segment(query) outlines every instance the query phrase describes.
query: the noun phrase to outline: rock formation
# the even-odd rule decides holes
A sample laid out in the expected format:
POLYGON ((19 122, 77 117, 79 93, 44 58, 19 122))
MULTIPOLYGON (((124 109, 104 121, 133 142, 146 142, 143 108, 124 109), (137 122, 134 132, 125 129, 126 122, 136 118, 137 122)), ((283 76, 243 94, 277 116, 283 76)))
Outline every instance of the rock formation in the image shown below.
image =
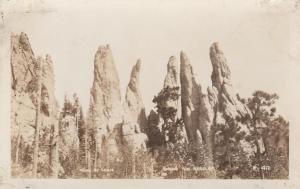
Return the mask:
MULTIPOLYGON (((43 148, 50 156, 50 175, 55 178, 57 178, 59 170, 60 165, 59 164, 59 160, 58 153, 59 147, 58 142, 59 144, 58 136, 59 130, 58 126, 59 118, 59 113, 58 104, 54 95, 55 89, 55 79, 53 67, 53 63, 50 55, 46 55, 45 58, 39 57, 37 59, 40 65, 42 65, 42 75, 41 98, 41 112, 43 113, 42 120, 40 135, 43 134, 44 138, 40 139, 40 143, 46 145, 41 147, 40 148, 43 153, 43 148)), ((46 171, 45 175, 46 177, 48 173, 46 171)), ((47 168, 47 165, 44 167, 47 168)))
POLYGON ((179 86, 178 79, 178 70, 177 61, 175 56, 171 56, 168 61, 167 68, 167 74, 164 80, 164 84, 163 88, 170 87, 170 88, 174 87, 178 87, 179 86))
POLYGON ((97 119, 94 123, 100 133, 104 133, 107 131, 104 131, 106 128, 113 129, 116 124, 121 122, 122 115, 120 87, 120 83, 116 68, 113 59, 110 47, 108 46, 100 46, 97 51, 95 55, 94 66, 94 80, 91 92, 92 100, 94 108, 95 114, 97 114, 97 119))
POLYGON ((139 87, 139 76, 141 64, 139 59, 132 70, 129 83, 126 92, 125 101, 122 106, 120 91, 119 77, 113 61, 112 54, 109 46, 104 47, 100 46, 95 56, 94 67, 94 80, 91 92, 90 106, 88 124, 93 131, 91 138, 95 141, 94 151, 92 152, 91 157, 95 159, 94 168, 98 169, 108 165, 118 166, 120 162, 130 167, 131 164, 135 165, 133 158, 135 157, 135 153, 140 150, 146 151, 146 142, 148 139, 147 135, 143 133, 147 122, 141 94, 139 87))
MULTIPOLYGON (((198 148, 204 148, 207 153, 206 155, 207 157, 204 161, 205 167, 213 167, 213 154, 212 150, 213 146, 212 135, 211 131, 213 116, 213 110, 209 102, 207 95, 203 94, 200 84, 197 83, 194 76, 193 69, 185 53, 181 51, 180 58, 181 61, 180 68, 181 98, 182 116, 185 126, 188 137, 190 143, 198 148)), ((214 177, 215 174, 213 170, 206 175, 209 177, 214 177)), ((202 152, 197 152, 198 154, 202 152)))
POLYGON ((28 177, 31 171, 32 161, 27 161, 19 162, 25 157, 32 157, 35 127, 36 111, 36 103, 39 90, 37 85, 38 71, 37 73, 38 68, 42 68, 41 87, 41 107, 37 107, 41 110, 41 125, 39 137, 39 150, 40 162, 43 162, 38 171, 40 176, 49 175, 49 170, 52 174, 57 175, 57 170, 53 170, 44 169, 50 161, 51 166, 58 163, 57 149, 56 142, 57 137, 53 136, 58 134, 58 106, 54 94, 54 81, 53 64, 49 55, 47 54, 45 58, 41 57, 36 58, 33 52, 27 36, 24 32, 19 35, 12 34, 11 39, 11 57, 12 87, 11 110, 12 114, 11 118, 12 144, 12 154, 14 166, 20 166, 24 168, 25 172, 13 174, 15 176, 28 177), (46 156, 43 154, 53 154, 50 156, 46 156))
POLYGON ((129 83, 127 87, 124 105, 124 118, 122 126, 122 136, 124 144, 122 145, 127 145, 126 149, 130 149, 136 151, 142 148, 146 150, 146 142, 149 138, 144 133, 146 129, 147 121, 144 104, 143 103, 142 96, 140 90, 140 79, 141 60, 139 59, 132 69, 129 83))
MULTIPOLYGON (((252 116, 250 111, 245 104, 244 104, 238 99, 230 80, 231 76, 230 70, 227 64, 227 61, 222 50, 219 47, 218 43, 213 43, 210 49, 210 57, 213 68, 213 71, 211 76, 212 82, 212 88, 208 88, 209 98, 212 106, 214 110, 214 121, 213 125, 217 125, 221 123, 226 123, 225 117, 231 118, 233 119, 242 118, 246 116, 252 116)), ((243 140, 241 142, 243 148, 249 155, 254 153, 255 149, 253 149, 249 143, 243 140)), ((245 124, 239 123, 239 126, 244 133, 249 134, 249 130, 245 124)), ((262 145, 260 149, 265 149, 262 145)))
MULTIPOLYGON (((81 106, 78 98, 75 94, 72 101, 66 95, 63 107, 59 114, 59 107, 54 94, 55 86, 53 63, 50 56, 40 57, 35 57, 28 38, 24 32, 19 35, 11 35, 11 137, 12 177, 59 177, 73 177, 79 173, 88 177, 111 178, 137 177, 146 178, 148 170, 150 177, 158 170, 157 176, 161 177, 165 174, 163 166, 170 160, 170 166, 179 166, 178 172, 168 176, 193 177, 180 168, 188 166, 205 166, 209 171, 194 176, 201 178, 213 178, 220 174, 222 178, 228 175, 222 175, 224 171, 232 178, 241 164, 247 164, 249 158, 254 164, 257 160, 255 152, 261 152, 271 150, 281 153, 288 159, 288 122, 281 117, 270 121, 268 126, 260 120, 259 133, 250 130, 253 123, 256 124, 249 109, 249 100, 242 101, 233 89, 230 70, 223 52, 217 43, 213 43, 210 49, 210 57, 213 70, 211 76, 212 84, 205 92, 196 80, 192 67, 187 56, 184 52, 180 52, 180 71, 175 56, 171 56, 168 61, 167 70, 162 89, 153 101, 157 105, 147 118, 140 88, 140 81, 141 59, 133 66, 124 101, 121 100, 120 81, 109 45, 99 47, 94 58, 94 78, 90 93, 90 104, 87 121, 84 120, 81 106), (256 133, 260 138, 252 135, 256 133), (152 156, 148 154, 150 148, 152 156), (277 147, 272 146, 277 143, 277 147)), ((288 162, 284 162, 285 170, 284 175, 288 175, 288 162)), ((262 164, 262 158, 258 157, 260 164, 262 164)))
MULTIPOLYGON (((167 68, 167 74, 164 80, 164 83, 163 88, 168 88, 166 87, 173 88, 179 88, 179 83, 178 79, 179 75, 178 70, 177 61, 175 57, 176 56, 171 56, 168 61, 167 68)), ((166 103, 166 107, 172 107, 176 109, 177 111, 177 113, 176 117, 177 119, 179 112, 178 114, 179 107, 180 109, 180 104, 178 100, 168 100, 166 103)))
POLYGON ((19 35, 12 34, 11 39, 11 62, 12 80, 11 85, 12 83, 12 88, 20 93, 25 92, 29 83, 35 75, 36 74, 34 71, 35 67, 37 66, 37 62, 34 54, 31 48, 28 37, 25 33, 22 33, 19 35))
POLYGON ((199 130, 200 125, 199 120, 201 104, 200 103, 200 98, 202 97, 200 84, 197 84, 197 83, 194 76, 193 69, 185 53, 181 51, 180 56, 180 73, 181 95, 182 116, 185 126, 189 142, 194 143, 196 140, 197 136, 196 132, 198 128, 199 130))
MULTIPOLYGON (((35 107, 30 97, 33 94, 28 92, 27 91, 30 82, 35 78, 36 74, 34 71, 34 69, 38 64, 35 57, 30 45, 27 35, 24 32, 19 35, 12 34, 11 39, 11 66, 12 78, 11 82, 12 86, 11 99, 11 119, 12 153, 12 158, 16 164, 19 164, 19 156, 23 154, 23 149, 32 147, 33 141, 34 130, 35 111, 35 107)), ((30 162, 23 166, 29 166, 30 162)))
POLYGON ((199 129, 203 138, 204 142, 209 143, 209 139, 206 139, 210 132, 210 130, 214 120, 219 123, 224 122, 223 113, 232 118, 236 118, 236 116, 244 116, 247 114, 251 114, 247 107, 238 100, 232 86, 230 79, 230 71, 223 53, 216 42, 210 47, 210 56, 213 68, 212 77, 212 87, 208 87, 207 91, 207 95, 202 92, 201 87, 195 80, 192 68, 186 55, 182 51, 181 56, 181 70, 180 74, 181 86, 182 116, 186 126, 190 142, 195 141, 195 137, 196 129, 199 129))
POLYGON ((219 111, 223 112, 229 116, 233 118, 236 118, 236 116, 244 116, 247 114, 251 114, 247 107, 238 100, 237 97, 230 80, 231 76, 231 74, 227 64, 227 61, 222 51, 219 47, 218 43, 213 43, 210 49, 210 57, 213 68, 213 71, 211 76, 212 82, 212 86, 217 90, 211 89, 208 90, 213 91, 217 91, 218 100, 219 106, 219 111))
POLYGON ((110 151, 118 153, 118 148, 116 144, 115 137, 118 129, 121 129, 117 126, 122 123, 123 109, 122 109, 120 89, 120 83, 119 78, 113 59, 111 50, 108 44, 105 46, 100 46, 97 51, 95 55, 94 64, 94 78, 93 85, 91 90, 90 109, 89 115, 91 123, 90 124, 93 128, 95 133, 96 147, 96 155, 100 154, 102 149, 103 141, 110 145, 110 151))
POLYGON ((141 132, 145 130, 147 120, 146 119, 145 107, 144 106, 142 96, 140 90, 140 78, 139 80, 140 74, 141 64, 141 60, 138 60, 134 67, 132 69, 130 77, 130 80, 126 90, 126 94, 125 98, 124 109, 125 114, 124 117, 127 121, 134 124, 137 123, 140 128, 141 132))

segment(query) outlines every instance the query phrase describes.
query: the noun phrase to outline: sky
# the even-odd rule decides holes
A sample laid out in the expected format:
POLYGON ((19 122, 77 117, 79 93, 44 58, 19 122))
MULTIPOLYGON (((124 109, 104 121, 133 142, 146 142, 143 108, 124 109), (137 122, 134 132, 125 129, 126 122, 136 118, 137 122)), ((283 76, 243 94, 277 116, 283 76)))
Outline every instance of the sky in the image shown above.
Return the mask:
POLYGON ((255 0, 243 1, 213 1, 170 1, 166 0, 142 1, 96 1, 77 1, 72 5, 65 2, 51 1, 44 0, 23 5, 13 12, 7 13, 7 25, 13 33, 26 32, 36 56, 49 54, 54 62, 55 86, 55 94, 58 101, 62 105, 65 94, 77 93, 86 112, 88 108, 91 88, 93 80, 93 72, 94 56, 99 45, 110 44, 121 83, 121 92, 124 100, 126 87, 129 81, 131 69, 138 59, 142 60, 140 80, 140 86, 147 113, 153 107, 152 98, 162 89, 168 58, 172 55, 176 56, 179 65, 179 55, 181 50, 186 53, 194 69, 197 80, 204 89, 212 84, 210 77, 212 70, 209 55, 209 48, 213 42, 218 42, 225 53, 232 75, 232 82, 237 92, 243 97, 248 97, 256 90, 262 90, 272 93, 277 93, 280 97, 278 104, 278 111, 286 117, 293 119, 297 114, 291 114, 291 106, 298 101, 298 93, 290 93, 291 90, 298 87, 300 69, 298 64, 291 61, 291 18, 289 13, 283 9, 267 8, 255 0))

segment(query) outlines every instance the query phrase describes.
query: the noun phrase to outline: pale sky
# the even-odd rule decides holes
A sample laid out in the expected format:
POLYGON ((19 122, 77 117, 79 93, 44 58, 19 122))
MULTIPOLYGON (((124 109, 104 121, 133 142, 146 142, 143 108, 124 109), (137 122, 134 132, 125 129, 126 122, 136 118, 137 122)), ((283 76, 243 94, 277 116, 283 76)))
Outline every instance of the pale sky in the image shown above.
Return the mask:
POLYGON ((173 55, 177 58, 179 67, 179 54, 182 49, 188 56, 196 74, 199 83, 205 88, 212 83, 210 77, 212 69, 209 57, 209 46, 217 40, 224 52, 232 73, 232 82, 237 92, 243 97, 249 97, 251 93, 258 89, 279 94, 278 110, 286 117, 292 119, 290 106, 299 101, 296 94, 291 94, 289 90, 298 87, 298 83, 292 78, 297 77, 299 82, 299 64, 292 63, 290 55, 290 17, 285 10, 267 9, 259 4, 256 0, 240 1, 207 1, 200 3, 200 1, 180 1, 156 0, 151 2, 129 1, 101 1, 97 3, 90 1, 79 1, 71 5, 62 0, 60 4, 55 1, 46 1, 42 4, 25 5, 25 9, 32 9, 37 11, 32 13, 10 13, 6 21, 13 32, 18 33, 22 31, 27 33, 36 56, 50 54, 54 63, 56 96, 61 106, 66 93, 77 92, 85 111, 87 111, 93 78, 94 55, 99 45, 110 44, 121 82, 121 91, 124 99, 131 69, 139 57, 142 61, 141 80, 141 92, 148 112, 153 107, 152 98, 162 89, 168 58, 173 55))

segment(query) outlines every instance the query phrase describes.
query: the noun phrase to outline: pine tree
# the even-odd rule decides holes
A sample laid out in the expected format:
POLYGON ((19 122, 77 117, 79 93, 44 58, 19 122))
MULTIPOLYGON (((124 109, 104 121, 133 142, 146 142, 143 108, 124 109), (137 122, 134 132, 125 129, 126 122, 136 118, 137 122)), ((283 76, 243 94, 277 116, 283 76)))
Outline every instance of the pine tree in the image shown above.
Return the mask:
POLYGON ((289 123, 280 115, 275 118, 267 122, 267 126, 262 133, 262 137, 264 141, 265 149, 265 153, 264 158, 265 164, 267 164, 271 170, 267 171, 267 178, 284 179, 288 179, 289 161, 289 150, 288 146, 289 142, 289 123))
POLYGON ((154 97, 153 102, 156 103, 156 107, 158 114, 162 117, 163 121, 162 129, 161 133, 163 137, 162 140, 162 149, 160 150, 160 154, 157 159, 157 163, 158 169, 162 170, 163 167, 177 167, 179 170, 171 172, 166 175, 167 178, 181 178, 185 177, 184 174, 183 167, 187 165, 191 162, 192 156, 191 158, 190 148, 188 145, 185 135, 185 132, 183 120, 177 118, 177 108, 172 106, 167 105, 171 102, 177 102, 179 98, 179 87, 175 87, 171 88, 167 87, 160 91, 158 95, 154 97))
POLYGON ((279 98, 277 94, 271 94, 261 91, 257 91, 253 93, 252 97, 247 100, 247 105, 252 113, 252 117, 250 116, 244 118, 243 122, 247 124, 250 131, 250 135, 246 139, 250 142, 254 143, 256 150, 255 157, 253 163, 258 165, 259 177, 263 180, 266 176, 266 170, 264 170, 267 165, 265 164, 269 162, 271 156, 277 156, 276 153, 278 152, 271 150, 267 150, 266 142, 265 142, 268 137, 265 134, 272 131, 279 132, 281 131, 277 129, 272 129, 272 124, 276 118, 276 111, 275 104, 278 99, 279 98), (263 152, 261 143, 267 151, 263 152))
POLYGON ((225 122, 226 123, 218 124, 216 128, 215 139, 214 144, 215 142, 214 157, 215 163, 219 172, 224 174, 220 177, 228 178, 232 178, 236 173, 239 168, 241 163, 243 163, 241 157, 243 151, 240 147, 240 141, 244 139, 246 134, 243 130, 242 132, 238 120, 224 114, 223 115, 225 122))

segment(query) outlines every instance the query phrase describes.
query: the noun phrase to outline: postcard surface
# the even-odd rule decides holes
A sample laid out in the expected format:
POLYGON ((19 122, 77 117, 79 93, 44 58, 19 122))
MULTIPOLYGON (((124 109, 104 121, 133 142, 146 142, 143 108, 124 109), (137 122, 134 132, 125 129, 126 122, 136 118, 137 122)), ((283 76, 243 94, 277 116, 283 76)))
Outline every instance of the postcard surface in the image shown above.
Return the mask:
POLYGON ((298 188, 300 175, 299 142, 297 123, 300 123, 298 114, 300 71, 300 2, 296 0, 203 1, 79 1, 0 1, 0 44, 1 128, 0 188, 51 188, 142 187, 147 183, 146 187, 195 188, 201 185, 207 188, 225 187, 232 188, 272 187, 277 188, 298 188))

